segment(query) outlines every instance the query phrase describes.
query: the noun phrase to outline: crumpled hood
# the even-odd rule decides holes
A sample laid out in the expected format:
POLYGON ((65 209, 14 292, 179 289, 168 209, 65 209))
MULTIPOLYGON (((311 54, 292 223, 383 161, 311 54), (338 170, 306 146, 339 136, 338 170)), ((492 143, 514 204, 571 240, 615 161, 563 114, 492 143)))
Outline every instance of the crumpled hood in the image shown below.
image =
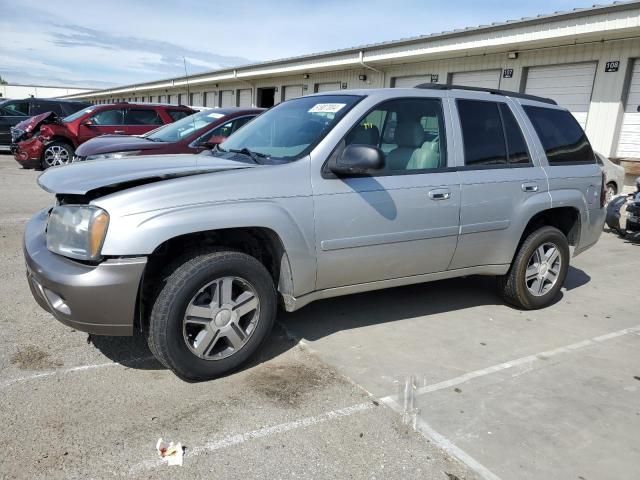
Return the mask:
POLYGON ((103 135, 93 138, 82 144, 76 150, 76 155, 83 157, 100 154, 127 151, 148 150, 156 150, 165 146, 166 144, 162 142, 154 142, 137 136, 123 135, 103 135))
POLYGON ((57 121, 57 115, 53 112, 46 112, 41 114, 34 116, 17 124, 15 128, 24 131, 25 133, 29 133, 35 130, 44 123, 52 123, 57 121))
POLYGON ((84 195, 93 190, 104 187, 119 187, 126 188, 138 184, 142 181, 157 181, 184 176, 202 174, 220 171, 249 168, 257 165, 215 157, 208 154, 194 155, 190 153, 180 155, 165 155, 134 157, 130 158, 99 160, 88 162, 80 162, 48 169, 38 177, 38 184, 45 190, 54 194, 84 195))

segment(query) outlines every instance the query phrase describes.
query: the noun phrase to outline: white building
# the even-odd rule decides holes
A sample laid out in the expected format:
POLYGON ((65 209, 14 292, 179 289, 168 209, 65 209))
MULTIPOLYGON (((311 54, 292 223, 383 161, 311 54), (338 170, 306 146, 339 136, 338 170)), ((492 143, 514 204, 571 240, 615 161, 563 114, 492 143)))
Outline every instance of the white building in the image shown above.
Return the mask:
POLYGON ((96 89, 68 87, 53 86, 31 85, 8 84, 4 85, 0 85, 0 98, 20 99, 32 97, 39 98, 51 98, 77 94, 81 94, 95 91, 96 89))
POLYGON ((270 106, 283 100, 315 92, 340 89, 412 86, 427 82, 446 83, 496 88, 529 93, 552 98, 569 109, 585 128, 596 150, 610 157, 640 157, 640 114, 636 111, 640 103, 640 2, 634 1, 552 14, 394 41, 244 66, 196 75, 127 86, 72 96, 102 104, 120 100, 163 102, 212 106, 270 106))

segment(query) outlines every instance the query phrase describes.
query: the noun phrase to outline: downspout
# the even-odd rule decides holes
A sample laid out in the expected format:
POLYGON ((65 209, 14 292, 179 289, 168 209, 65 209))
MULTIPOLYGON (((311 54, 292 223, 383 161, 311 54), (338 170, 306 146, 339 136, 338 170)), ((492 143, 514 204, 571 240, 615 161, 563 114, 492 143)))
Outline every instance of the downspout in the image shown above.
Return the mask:
POLYGON ((362 50, 360 51, 359 52, 359 62, 361 66, 365 68, 373 71, 378 73, 382 75, 382 85, 384 88, 385 84, 386 78, 386 73, 383 71, 375 68, 368 65, 364 62, 364 51, 362 50))

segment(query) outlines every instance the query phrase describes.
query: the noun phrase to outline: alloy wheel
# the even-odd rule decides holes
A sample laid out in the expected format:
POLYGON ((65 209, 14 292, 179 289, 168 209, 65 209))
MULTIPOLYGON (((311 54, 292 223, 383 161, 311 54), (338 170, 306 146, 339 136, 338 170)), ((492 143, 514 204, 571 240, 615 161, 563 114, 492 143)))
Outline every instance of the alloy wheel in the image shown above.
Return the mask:
POLYGON ((44 154, 44 161, 47 167, 50 167, 68 164, 70 160, 70 156, 68 151, 63 147, 59 145, 53 145, 46 148, 44 154))
POLYGON ((223 277, 210 282, 199 290, 190 301, 185 312, 183 324, 183 338, 190 351, 201 359, 208 360, 218 360, 231 356, 244 347, 255 330, 259 318, 260 308, 260 303, 254 287, 244 279, 237 277, 223 277))
POLYGON ((559 248, 554 243, 546 242, 539 246, 532 254, 528 262, 525 274, 525 281, 527 288, 532 295, 537 296, 543 296, 556 285, 562 266, 562 259, 559 248))

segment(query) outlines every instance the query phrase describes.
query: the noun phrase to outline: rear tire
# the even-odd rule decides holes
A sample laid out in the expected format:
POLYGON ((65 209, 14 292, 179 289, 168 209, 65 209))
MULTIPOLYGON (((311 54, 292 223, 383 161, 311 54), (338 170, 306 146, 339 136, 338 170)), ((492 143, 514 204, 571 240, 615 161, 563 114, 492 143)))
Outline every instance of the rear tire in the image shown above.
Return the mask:
POLYGON ((248 361, 268 336, 274 324, 277 308, 276 290, 270 274, 260 262, 247 254, 231 251, 206 251, 196 253, 188 257, 170 272, 152 307, 147 335, 150 349, 157 359, 185 380, 197 381, 213 379, 234 371, 248 361))
POLYGON ((617 193, 617 189, 615 183, 611 182, 606 185, 605 198, 606 204, 607 204, 614 198, 617 193))
POLYGON ((506 302, 519 308, 527 310, 543 308, 549 305, 558 294, 564 283, 568 271, 570 254, 567 238, 561 231, 554 227, 545 226, 529 234, 519 249, 507 274, 498 278, 499 290, 506 302))

